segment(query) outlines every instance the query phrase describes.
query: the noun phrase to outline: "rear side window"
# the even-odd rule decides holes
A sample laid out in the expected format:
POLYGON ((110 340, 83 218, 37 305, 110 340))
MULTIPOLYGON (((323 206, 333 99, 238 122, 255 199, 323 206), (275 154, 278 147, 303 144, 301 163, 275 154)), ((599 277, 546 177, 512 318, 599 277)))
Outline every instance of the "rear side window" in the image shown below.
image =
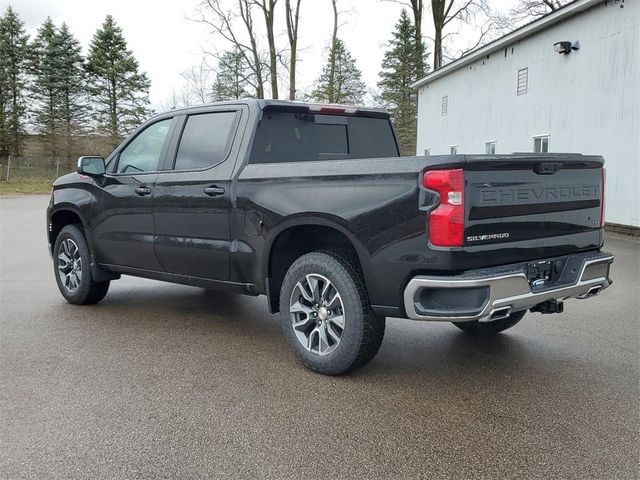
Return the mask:
POLYGON ((382 118, 334 116, 317 114, 265 111, 257 129, 250 157, 250 163, 273 163, 286 162, 387 157, 398 157, 399 153, 389 119, 382 118))
POLYGON ((190 170, 206 168, 218 164, 226 158, 232 141, 232 135, 236 121, 236 112, 216 112, 203 114, 191 115, 187 119, 179 144, 174 169, 179 170, 190 170))

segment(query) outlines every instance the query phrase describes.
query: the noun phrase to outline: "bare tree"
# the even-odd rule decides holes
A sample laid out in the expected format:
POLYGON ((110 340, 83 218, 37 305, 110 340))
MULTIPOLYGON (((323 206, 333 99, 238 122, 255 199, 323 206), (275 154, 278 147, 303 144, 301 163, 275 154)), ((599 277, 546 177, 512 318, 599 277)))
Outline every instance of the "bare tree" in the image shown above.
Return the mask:
POLYGON ((181 101, 175 89, 172 89, 166 99, 160 105, 160 111, 166 111, 178 108, 184 106, 181 101))
POLYGON ((269 49, 269 66, 271 89, 271 95, 273 99, 278 99, 278 83, 277 66, 278 54, 275 42, 274 30, 275 8, 278 0, 252 0, 252 3, 260 8, 263 13, 269 49))
POLYGON ((287 31, 290 49, 289 66, 289 100, 295 100, 296 96, 296 77, 297 55, 297 49, 300 6, 302 0, 295 0, 295 7, 292 8, 292 4, 291 0, 286 0, 285 6, 286 8, 286 19, 287 31))
POLYGON ((496 14, 490 7, 487 0, 431 0, 432 14, 434 29, 434 43, 433 66, 435 70, 442 66, 444 57, 443 50, 444 30, 453 22, 476 26, 479 38, 472 46, 459 53, 463 54, 481 45, 491 38, 492 34, 499 34, 508 28, 510 24, 507 19, 496 14))
POLYGON ((203 58, 198 66, 193 66, 189 69, 184 71, 181 75, 185 83, 184 89, 189 93, 190 100, 193 99, 197 103, 206 103, 211 101, 211 89, 213 82, 213 71, 207 64, 205 59, 203 58))
MULTIPOLYGON (((252 10, 255 0, 236 0, 237 8, 233 10, 221 7, 220 0, 203 0, 200 21, 210 26, 214 32, 228 42, 241 53, 252 74, 246 80, 255 89, 257 98, 264 98, 264 67, 257 41, 252 14, 252 10), (241 24, 240 28, 236 25, 239 20, 241 24), (207 13, 211 14, 213 18, 208 17, 207 13)), ((218 54, 212 53, 214 57, 218 58, 218 54)))
POLYGON ((517 4, 511 10, 511 15, 518 20, 522 20, 538 18, 561 8, 570 2, 570 0, 519 0, 517 4))

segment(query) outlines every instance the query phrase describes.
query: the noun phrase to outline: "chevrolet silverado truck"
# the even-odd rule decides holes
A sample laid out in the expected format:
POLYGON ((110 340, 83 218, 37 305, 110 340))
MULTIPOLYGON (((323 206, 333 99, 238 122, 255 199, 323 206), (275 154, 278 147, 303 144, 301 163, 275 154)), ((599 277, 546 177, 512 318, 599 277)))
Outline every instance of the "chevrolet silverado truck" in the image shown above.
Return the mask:
POLYGON ((564 299, 593 297, 611 284, 609 272, 613 257, 603 251, 604 170, 602 157, 571 154, 458 155, 403 157, 387 112, 377 109, 263 100, 245 100, 176 110, 157 115, 138 128, 108 158, 80 157, 77 171, 56 180, 47 214, 49 246, 58 287, 67 302, 91 305, 105 298, 111 282, 123 274, 249 295, 266 295, 270 312, 279 312, 283 334, 300 362, 315 371, 336 376, 362 366, 375 357, 383 339, 386 317, 450 322, 467 334, 481 337, 504 331, 519 322, 527 312, 561 313, 564 299))

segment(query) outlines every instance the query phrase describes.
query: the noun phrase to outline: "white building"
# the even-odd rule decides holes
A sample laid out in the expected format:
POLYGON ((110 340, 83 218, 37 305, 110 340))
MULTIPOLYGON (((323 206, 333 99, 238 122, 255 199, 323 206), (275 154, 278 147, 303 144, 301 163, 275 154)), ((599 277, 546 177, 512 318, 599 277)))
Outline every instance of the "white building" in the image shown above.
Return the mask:
POLYGON ((604 155, 607 170, 606 223, 629 226, 637 232, 640 225, 640 0, 578 0, 566 6, 432 72, 414 84, 418 91, 418 155, 426 154, 505 153, 533 151, 573 152, 604 155))

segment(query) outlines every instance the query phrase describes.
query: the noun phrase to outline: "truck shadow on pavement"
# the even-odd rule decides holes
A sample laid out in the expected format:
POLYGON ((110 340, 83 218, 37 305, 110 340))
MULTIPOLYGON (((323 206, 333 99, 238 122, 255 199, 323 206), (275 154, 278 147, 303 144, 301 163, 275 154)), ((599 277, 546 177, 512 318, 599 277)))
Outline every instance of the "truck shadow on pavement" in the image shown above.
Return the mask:
MULTIPOLYGON (((208 337, 211 348, 223 349, 232 344, 243 361, 252 361, 252 351, 258 343, 265 354, 259 357, 262 362, 272 362, 297 368, 306 375, 315 375, 297 366, 280 330, 279 316, 268 313, 265 297, 252 297, 167 284, 154 283, 154 288, 139 285, 114 288, 101 304, 81 310, 94 326, 114 325, 133 330, 176 330, 185 335, 196 335, 208 337)), ((538 319, 526 318, 511 330, 492 337, 480 338, 470 337, 449 324, 415 322, 399 319, 388 319, 385 339, 377 356, 369 365, 343 378, 359 379, 377 375, 390 376, 408 374, 423 376, 483 377, 531 375, 533 370, 543 375, 555 373, 570 361, 566 349, 544 342, 541 338, 527 335, 527 324, 533 325, 538 319)), ((78 313, 77 307, 69 305, 68 308, 78 313)))

